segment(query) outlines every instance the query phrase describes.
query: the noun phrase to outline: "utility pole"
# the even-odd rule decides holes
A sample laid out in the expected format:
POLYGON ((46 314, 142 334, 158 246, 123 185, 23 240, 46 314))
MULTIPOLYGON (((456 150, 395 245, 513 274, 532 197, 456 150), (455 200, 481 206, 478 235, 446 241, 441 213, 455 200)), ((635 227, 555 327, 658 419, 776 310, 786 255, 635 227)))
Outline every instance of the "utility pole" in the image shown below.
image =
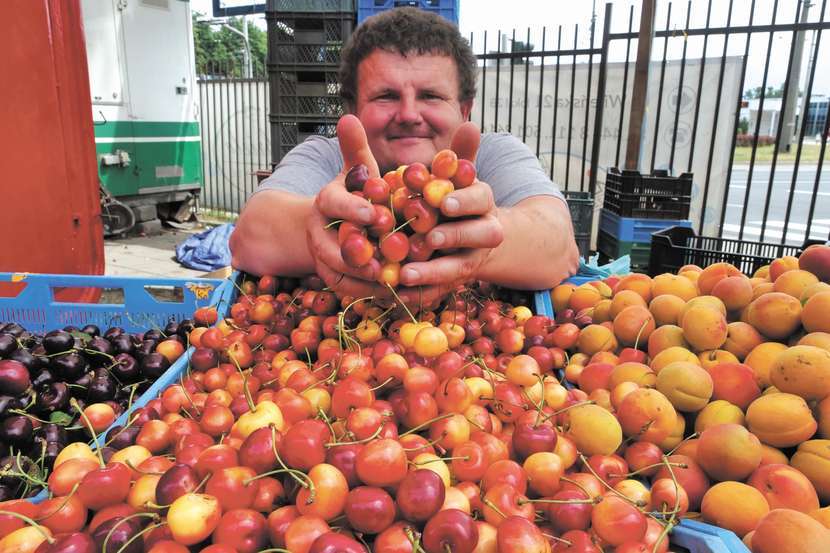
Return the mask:
MULTIPOLYGON (((797 119, 796 106, 798 97, 803 57, 803 53, 806 31, 798 31, 794 48, 793 61, 789 69, 789 87, 787 96, 784 100, 783 109, 784 122, 781 139, 779 145, 779 152, 789 152, 792 143, 795 138, 797 126, 796 119, 797 119)), ((804 24, 808 19, 809 10, 812 5, 809 0, 802 0, 799 22, 804 24)), ((801 117, 806 117, 806 111, 802 110, 801 117)))
POLYGON ((656 6, 656 0, 643 0, 642 3, 637 55, 633 80, 633 85, 626 151, 625 168, 629 170, 639 170, 644 118, 646 106, 651 50, 654 33, 654 25, 656 6))
POLYGON ((244 48, 242 53, 243 55, 243 69, 245 78, 253 78, 252 63, 252 58, 250 44, 248 34, 248 24, 246 15, 242 15, 242 22, 243 30, 241 31, 233 26, 225 20, 216 19, 204 21, 210 25, 220 25, 232 32, 242 37, 244 48))

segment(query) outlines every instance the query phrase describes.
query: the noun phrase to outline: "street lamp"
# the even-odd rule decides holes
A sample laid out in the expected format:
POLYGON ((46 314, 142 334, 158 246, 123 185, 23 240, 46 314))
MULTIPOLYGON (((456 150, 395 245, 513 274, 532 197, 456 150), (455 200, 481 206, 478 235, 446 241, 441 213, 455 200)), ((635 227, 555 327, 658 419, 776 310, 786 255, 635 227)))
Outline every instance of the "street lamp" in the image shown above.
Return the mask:
POLYGON ((243 30, 241 31, 228 23, 224 20, 219 19, 198 21, 201 23, 206 23, 209 25, 220 25, 237 34, 242 37, 244 42, 243 61, 245 69, 245 78, 253 78, 252 63, 252 58, 250 44, 248 34, 247 16, 243 15, 242 18, 243 26, 243 30))

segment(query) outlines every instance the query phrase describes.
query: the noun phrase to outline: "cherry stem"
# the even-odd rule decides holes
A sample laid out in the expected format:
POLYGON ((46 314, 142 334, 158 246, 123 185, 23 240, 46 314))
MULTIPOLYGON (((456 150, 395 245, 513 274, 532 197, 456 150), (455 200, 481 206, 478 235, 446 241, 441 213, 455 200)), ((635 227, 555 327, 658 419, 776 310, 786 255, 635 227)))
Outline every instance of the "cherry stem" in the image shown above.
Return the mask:
POLYGON ((330 432, 333 442, 337 444, 337 438, 336 433, 328 417, 324 411, 318 406, 318 417, 325 422, 330 432))
MULTIPOLYGON (((608 476, 614 478, 621 477, 625 478, 637 475, 645 471, 655 468, 665 466, 664 461, 659 463, 652 464, 642 467, 637 470, 622 474, 617 474, 609 473, 608 476)), ((681 468, 688 468, 688 465, 684 463, 669 463, 673 466, 681 468)))
POLYGON ((640 500, 635 501, 613 487, 598 474, 588 462, 588 459, 581 453, 579 457, 583 464, 589 471, 592 475, 600 481, 602 485, 606 487, 610 491, 625 501, 638 508, 638 509, 644 507, 648 504, 640 500))
POLYGON ((518 505, 522 505, 530 503, 560 504, 566 505, 569 504, 595 504, 602 501, 601 495, 596 497, 584 499, 565 499, 567 500, 559 499, 526 499, 517 501, 518 505))
POLYGON ((384 387, 385 385, 394 380, 395 376, 390 376, 383 382, 377 386, 369 389, 371 389, 371 391, 375 391, 384 387))
POLYGON ((418 324, 418 320, 414 316, 405 303, 401 299, 393 287, 386 281, 386 286, 391 292, 396 300, 404 309, 414 324, 418 324))
POLYGON ((0 510, 0 515, 12 516, 12 517, 20 519, 28 525, 32 527, 41 534, 50 545, 54 544, 56 540, 46 531, 44 531, 44 527, 39 524, 34 520, 22 514, 10 511, 0 510))
POLYGON ((642 333, 648 324, 649 320, 650 319, 646 319, 641 326, 635 339, 634 348, 634 349, 638 349, 639 339, 640 341, 641 335, 642 333))
POLYGON ((543 532, 542 535, 557 542, 566 544, 570 548, 573 544, 574 543, 570 541, 563 538, 557 537, 543 532))
POLYGON ((109 540, 116 528, 125 522, 132 519, 137 518, 151 518, 157 521, 160 519, 159 515, 154 513, 134 513, 126 516, 117 521, 109 531, 105 537, 102 547, 102 551, 108 551, 107 545, 109 540))
POLYGON ((121 553, 126 550, 131 543, 135 540, 144 535, 162 526, 167 525, 167 521, 162 521, 155 524, 152 524, 138 532, 123 544, 115 553, 121 553))
POLYGON ((100 465, 102 468, 106 466, 98 440, 98 436, 91 422, 83 411, 75 398, 71 398, 70 405, 78 411, 82 419, 90 432, 95 445, 95 449, 99 460, 100 465))
POLYGON ((423 450, 430 446, 437 444, 443 437, 439 437, 434 440, 429 441, 422 445, 416 447, 410 448, 403 448, 403 451, 408 452, 414 451, 423 450))
POLYGON ((196 412, 197 416, 201 417, 201 412, 197 405, 194 402, 186 388, 183 381, 183 374, 179 379, 180 385, 185 396, 190 403, 190 404, 196 412))
POLYGON ((328 229, 340 224, 341 223, 345 221, 341 219, 336 219, 331 221, 331 222, 324 226, 324 229, 328 229))
POLYGON ((143 470, 135 466, 130 459, 126 459, 124 462, 130 469, 143 475, 151 475, 160 476, 166 474, 163 472, 159 472, 149 471, 143 470))
POLYGON ((62 503, 58 507, 47 514, 42 514, 34 520, 40 521, 50 517, 55 514, 60 512, 68 503, 71 498, 77 490, 80 484, 78 481, 73 487, 67 496, 64 497, 62 503))
POLYGON ((276 428, 273 424, 270 425, 272 433, 272 451, 281 467, 287 471, 301 487, 309 489, 309 497, 307 501, 308 504, 312 504, 316 496, 316 489, 314 483, 310 477, 301 471, 297 471, 296 469, 289 469, 282 460, 278 452, 276 445, 276 428), (297 477, 297 473, 303 474, 303 478, 297 477))
POLYGON ((591 494, 587 488, 584 485, 577 481, 569 478, 565 476, 560 476, 560 480, 567 482, 575 486, 586 495, 586 497, 590 498, 591 494))
POLYGON ((446 413, 444 414, 424 422, 403 433, 399 435, 399 439, 400 438, 409 434, 414 433, 423 428, 427 427, 431 424, 438 421, 455 416, 457 413, 446 413))
POLYGON ((371 436, 360 440, 348 442, 334 442, 323 444, 323 448, 329 448, 338 446, 351 445, 357 445, 370 442, 379 436, 383 428, 382 423, 374 432, 371 436))
POLYGON ((292 552, 286 549, 280 548, 270 548, 268 549, 260 550, 259 553, 292 553, 292 552))
POLYGON ((412 546, 412 553, 424 553, 423 549, 420 545, 420 541, 418 537, 414 533, 413 529, 407 525, 403 530, 407 538, 410 542, 412 546))
MULTIPOLYGON (((666 454, 667 456, 671 456, 682 444, 693 439, 697 438, 700 434, 697 432, 692 433, 692 434, 685 438, 666 454)), ((681 468, 687 468, 685 466, 681 468)))
POLYGON ((467 456, 453 456, 451 457, 440 457, 435 459, 431 459, 417 462, 410 461, 411 464, 417 466, 429 464, 438 461, 445 461, 460 460, 469 461, 471 457, 467 456))
POLYGON ((597 403, 593 400, 587 400, 578 402, 558 410, 545 417, 542 422, 545 422, 556 416, 573 408, 586 405, 592 405, 597 403))
POLYGON ((243 481, 243 485, 247 487, 250 483, 263 478, 268 477, 277 474, 288 473, 292 473, 292 472, 301 474, 305 478, 307 478, 307 475, 301 471, 295 469, 287 468, 281 469, 276 469, 259 474, 255 476, 249 478, 243 481))
POLYGON ((254 402, 250 391, 247 385, 248 381, 248 377, 241 368, 235 356, 230 356, 230 357, 243 379, 243 392, 247 403, 251 412, 256 412, 256 406, 254 402))
POLYGON ((494 510, 497 513, 505 519, 508 517, 493 503, 493 502, 488 499, 484 498, 482 498, 482 502, 487 506, 494 510))
POLYGON ((668 534, 674 526, 674 521, 669 521, 665 526, 655 542, 654 547, 653 545, 652 553, 657 553, 659 549, 661 543, 663 543, 667 538, 668 534))

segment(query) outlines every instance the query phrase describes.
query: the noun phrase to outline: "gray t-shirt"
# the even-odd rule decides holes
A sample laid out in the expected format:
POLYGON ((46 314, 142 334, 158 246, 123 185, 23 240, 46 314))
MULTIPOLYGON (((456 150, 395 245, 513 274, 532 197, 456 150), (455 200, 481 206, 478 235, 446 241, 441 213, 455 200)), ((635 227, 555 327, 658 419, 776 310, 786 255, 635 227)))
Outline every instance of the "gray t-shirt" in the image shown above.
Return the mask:
MULTIPOLYGON (((484 133, 475 162, 478 179, 490 185, 492 189, 496 206, 509 207, 531 196, 546 195, 564 199, 559 189, 546 175, 536 157, 525 144, 509 133, 484 133)), ((303 196, 314 196, 340 172, 344 163, 337 139, 318 136, 312 136, 291 150, 274 170, 273 174, 263 181, 258 190, 268 189, 289 191, 303 196)))

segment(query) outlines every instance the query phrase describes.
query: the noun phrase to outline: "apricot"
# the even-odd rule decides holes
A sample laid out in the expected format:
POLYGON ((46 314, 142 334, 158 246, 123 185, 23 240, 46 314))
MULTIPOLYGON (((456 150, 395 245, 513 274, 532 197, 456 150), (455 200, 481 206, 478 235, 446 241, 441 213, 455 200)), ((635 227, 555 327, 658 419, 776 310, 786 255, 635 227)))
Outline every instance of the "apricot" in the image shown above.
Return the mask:
POLYGON ((758 285, 753 288, 753 300, 757 299, 757 298, 762 296, 762 295, 770 293, 774 291, 774 284, 771 282, 765 282, 758 285))
POLYGON ((663 294, 653 298, 648 307, 651 312, 654 316, 657 326, 669 325, 676 325, 680 313, 685 305, 685 301, 679 297, 671 294, 663 294))
MULTIPOLYGON (((701 513, 705 521, 734 532, 740 537, 755 529, 760 521, 769 511, 769 506, 763 494, 753 487, 739 482, 726 481, 714 485, 704 495, 701 506, 701 513)), ((753 543, 757 541, 757 534, 753 539, 753 543)))
POLYGON ((815 405, 814 411, 817 418, 818 428, 818 435, 823 438, 830 439, 830 396, 822 400, 815 405))
POLYGON ((724 343, 727 337, 727 322, 725 316, 716 310, 705 306, 695 306, 686 311, 680 324, 687 342, 691 345, 693 350, 698 352, 706 350, 717 349, 724 343))
POLYGON ((816 510, 810 513, 809 512, 810 516, 824 525, 825 527, 830 529, 830 507, 825 507, 816 510))
POLYGON ((721 424, 731 423, 743 425, 745 421, 744 413, 740 408, 724 400, 715 400, 706 405, 698 414, 695 420, 695 432, 700 433, 713 426, 721 424))
POLYGON ((611 373, 614 369, 614 365, 609 363, 596 362, 592 362, 585 367, 581 372, 578 378, 578 384, 580 389, 589 395, 594 391, 600 389, 609 390, 609 380, 611 373))
POLYGON ((808 514, 813 511, 819 509, 819 501, 817 493, 810 480, 798 470, 786 464, 769 464, 758 467, 748 478, 747 483, 757 489, 765 496, 771 509, 785 508, 792 509, 808 514))
POLYGON ((775 342, 764 342, 752 349, 743 362, 752 368, 755 375, 756 381, 760 387, 765 388, 771 384, 770 377, 770 372, 775 365, 778 355, 788 349, 786 345, 775 342))
POLYGON ((593 307, 603 298, 598 289, 588 284, 583 284, 573 290, 568 299, 568 307, 577 312, 581 311, 581 310, 593 307))
POLYGON ((830 282, 830 246, 817 244, 809 246, 799 257, 798 262, 799 268, 810 272, 823 282, 830 282))
POLYGON ((663 326, 658 326, 650 336, 648 342, 648 355, 653 358, 662 351, 673 346, 677 346, 688 349, 688 344, 683 336, 683 331, 679 326, 673 325, 667 325, 663 326))
POLYGON ((738 363, 721 363, 709 369, 714 385, 713 398, 726 400, 744 410, 757 398, 761 395, 761 391, 756 382, 754 372, 749 366, 738 363))
POLYGON ((760 296, 749 304, 746 315, 748 322, 767 338, 780 339, 787 338, 797 330, 801 323, 801 314, 802 308, 799 300, 792 296, 779 292, 770 292, 760 296))
POLYGON ((770 265, 763 265, 756 270, 751 277, 768 280, 769 278, 769 271, 770 265))
POLYGON ((698 439, 697 460, 700 465, 712 479, 720 481, 731 480, 742 481, 755 471, 760 464, 762 452, 760 440, 743 426, 730 423, 716 425, 708 428, 701 433, 698 439))
POLYGON ((676 413, 675 419, 675 423, 667 437, 658 443, 656 444, 662 451, 667 453, 670 452, 680 444, 684 438, 686 423, 685 417, 680 413, 676 413))
POLYGON ((698 281, 699 277, 701 271, 692 271, 686 270, 684 271, 679 271, 677 275, 689 280, 696 285, 698 281))
POLYGON ((696 461, 698 440, 696 438, 692 439, 687 439, 682 443, 674 450, 674 454, 680 455, 684 455, 689 457, 696 461))
POLYGON ((612 331, 604 325, 592 324, 583 328, 580 332, 577 342, 577 350, 590 356, 600 351, 611 351, 617 348, 617 341, 612 331))
POLYGON ((725 363, 740 363, 737 357, 729 351, 721 349, 715 349, 701 352, 698 354, 698 358, 702 367, 706 370, 709 371, 718 364, 725 363))
POLYGON ((753 349, 764 342, 763 336, 752 326, 744 322, 736 321, 727 324, 727 338, 722 348, 732 353, 741 363, 753 349))
POLYGON ((798 340, 797 345, 809 345, 821 348, 830 351, 830 333, 824 332, 812 332, 805 335, 798 340))
POLYGON ((717 297, 722 300, 728 311, 736 311, 742 309, 752 301, 753 288, 748 278, 742 275, 736 276, 729 276, 717 282, 711 290, 711 295, 717 297))
POLYGON ((645 307, 648 305, 642 297, 642 296, 632 290, 623 290, 617 292, 612 298, 609 313, 612 320, 623 310, 628 307, 635 306, 645 307))
POLYGON ((705 267, 699 276, 697 284, 701 295, 709 295, 716 284, 720 281, 728 277, 735 276, 742 276, 741 272, 734 265, 724 262, 718 262, 705 267))
POLYGON ((553 288, 550 293, 551 302, 555 313, 561 312, 569 306, 570 298, 576 288, 575 284, 569 283, 562 283, 553 288))
POLYGON ((769 464, 788 464, 789 460, 787 456, 779 449, 773 447, 762 443, 762 453, 761 466, 769 464))
POLYGON ((774 291, 788 294, 800 300, 805 289, 809 286, 819 282, 818 278, 811 273, 800 269, 795 269, 784 273, 774 281, 774 291))
POLYGON ((762 442, 775 447, 792 447, 810 438, 815 432, 817 428, 817 423, 804 399, 796 395, 785 393, 774 393, 767 395, 763 395, 751 403, 746 414, 746 420, 749 430, 759 438, 762 442))
POLYGON ((726 316, 727 312, 726 307, 720 299, 714 296, 707 295, 705 296, 698 296, 688 301, 681 312, 678 317, 678 325, 681 326, 686 313, 691 309, 695 307, 707 306, 716 310, 726 316))
POLYGON ((616 294, 624 290, 631 290, 640 294, 646 303, 650 302, 652 298, 652 280, 648 275, 637 273, 633 273, 623 276, 619 281, 615 289, 616 294))
POLYGON ((627 395, 621 404, 617 412, 617 417, 625 435, 638 440, 658 444, 670 435, 676 423, 676 411, 668 399, 659 391, 648 388, 641 388, 627 395))
POLYGON ((652 358, 651 363, 651 367, 654 372, 658 374, 662 368, 671 363, 678 361, 684 361, 699 364, 701 364, 697 356, 686 348, 678 346, 672 346, 662 351, 652 358))
POLYGON ((815 488, 821 501, 826 504, 830 499, 830 440, 823 439, 807 440, 800 444, 797 450, 790 460, 790 465, 800 471, 808 478, 815 488))
POLYGON ((594 455, 610 455, 616 451, 622 442, 622 428, 616 417, 604 408, 590 403, 572 408, 568 412, 565 435, 572 439, 578 450, 587 456, 594 455))
POLYGON ((800 269, 798 259, 792 256, 785 256, 771 261, 769 268, 769 280, 774 283, 781 275, 788 271, 800 269))
POLYGON ((626 362, 618 364, 612 371, 608 381, 609 388, 613 389, 620 384, 624 382, 632 382, 641 387, 653 387, 656 381, 656 375, 650 367, 641 363, 633 362, 626 362))
POLYGON ((806 287, 802 293, 801 297, 799 298, 803 306, 803 304, 809 299, 813 296, 821 292, 830 291, 830 284, 823 282, 817 282, 806 287))
POLYGON ((610 397, 609 399, 614 411, 618 409, 625 397, 630 393, 640 388, 635 382, 625 381, 618 384, 611 389, 610 397))
POLYGON ((770 373, 770 382, 783 392, 795 394, 807 400, 818 400, 830 395, 830 352, 814 346, 804 345, 798 345, 789 348, 778 355, 770 373))
POLYGON ((622 310, 613 320, 614 333, 620 343, 624 346, 636 347, 641 343, 646 343, 649 336, 655 330, 656 326, 655 320, 652 314, 646 307, 633 305, 622 310))
POLYGON ((807 332, 821 332, 830 333, 830 291, 824 291, 816 294, 809 298, 804 305, 801 315, 802 323, 807 332))
POLYGON ((713 392, 713 380, 709 373, 699 365, 682 361, 669 364, 662 368, 656 379, 656 389, 664 394, 676 409, 683 412, 695 412, 701 410, 708 404, 713 392))
POLYGON ((612 320, 610 314, 612 300, 608 299, 601 300, 594 306, 592 316, 591 314, 592 321, 596 323, 600 323, 612 320))
POLYGON ((827 547, 830 542, 830 531, 819 522, 808 515, 791 509, 773 509, 757 523, 752 540, 752 553, 819 553, 827 551, 827 547))
POLYGON ((687 301, 698 295, 698 290, 696 284, 687 278, 669 273, 664 273, 653 278, 652 283, 652 295, 655 299, 661 295, 673 295, 678 297, 685 301, 687 301))

